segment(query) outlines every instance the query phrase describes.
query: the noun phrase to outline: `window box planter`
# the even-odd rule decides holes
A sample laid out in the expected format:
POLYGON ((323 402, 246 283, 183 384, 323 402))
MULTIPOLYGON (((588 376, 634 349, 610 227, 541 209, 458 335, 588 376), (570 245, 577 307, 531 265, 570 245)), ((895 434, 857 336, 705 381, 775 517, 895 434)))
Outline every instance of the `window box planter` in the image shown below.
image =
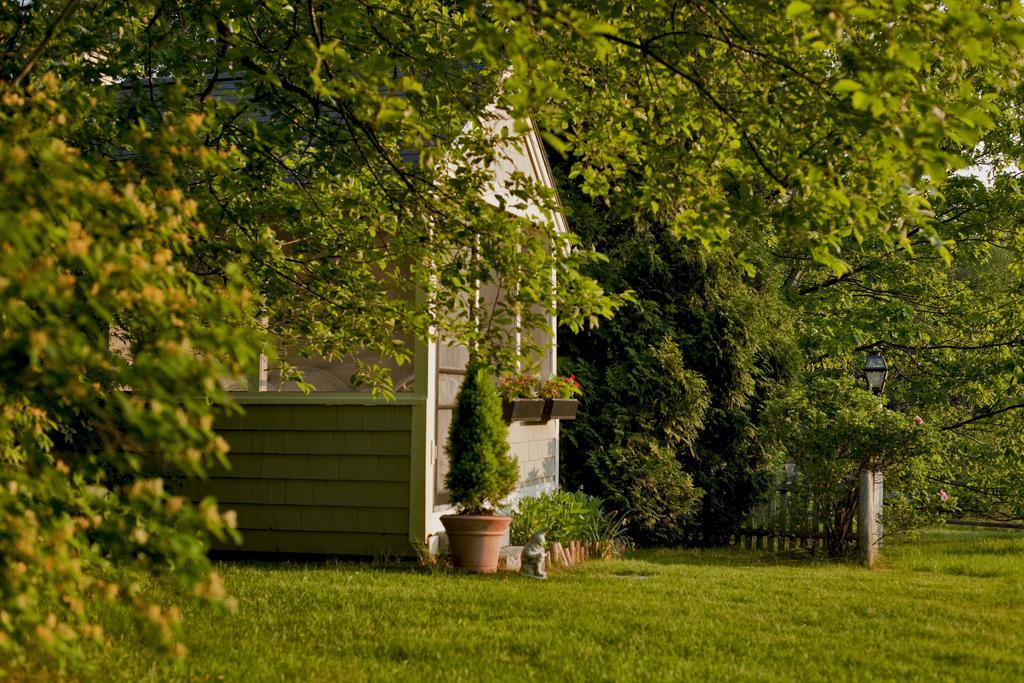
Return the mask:
POLYGON ((546 423, 552 419, 563 420, 574 420, 577 414, 579 399, 544 399, 544 408, 541 421, 546 423))
POLYGON ((518 398, 510 400, 503 400, 502 404, 503 408, 503 416, 506 423, 518 421, 541 421, 546 405, 546 399, 524 399, 518 398))

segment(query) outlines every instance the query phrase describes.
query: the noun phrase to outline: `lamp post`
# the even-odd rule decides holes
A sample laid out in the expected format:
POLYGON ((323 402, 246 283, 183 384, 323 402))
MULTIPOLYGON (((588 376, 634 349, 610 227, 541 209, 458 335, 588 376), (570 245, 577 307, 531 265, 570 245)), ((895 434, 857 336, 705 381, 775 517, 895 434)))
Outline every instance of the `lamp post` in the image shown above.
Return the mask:
POLYGON ((869 389, 877 395, 881 395, 884 390, 886 380, 888 373, 888 367, 885 359, 881 352, 877 350, 870 350, 866 358, 863 373, 869 389))
MULTIPOLYGON (((860 471, 858 529, 858 543, 861 559, 869 567, 873 565, 877 556, 877 549, 880 544, 881 530, 880 520, 882 496, 882 476, 881 472, 866 468, 860 471)), ((863 373, 869 389, 876 395, 880 396, 884 390, 888 369, 884 356, 877 350, 870 350, 866 358, 863 373)))

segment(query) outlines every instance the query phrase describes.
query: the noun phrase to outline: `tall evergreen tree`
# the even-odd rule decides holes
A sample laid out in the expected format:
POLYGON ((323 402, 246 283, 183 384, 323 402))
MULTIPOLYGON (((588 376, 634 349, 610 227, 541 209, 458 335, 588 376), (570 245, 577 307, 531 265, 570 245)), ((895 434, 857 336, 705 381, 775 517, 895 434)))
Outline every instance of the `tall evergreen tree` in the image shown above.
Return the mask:
POLYGON ((721 542, 771 483, 773 462, 759 444, 757 425, 759 408, 778 384, 789 379, 799 362, 792 339, 792 327, 780 294, 781 281, 767 252, 747 236, 747 259, 758 258, 758 275, 752 278, 734 256, 707 253, 699 244, 681 242, 659 221, 631 216, 616 217, 612 210, 590 201, 563 177, 563 198, 582 241, 608 255, 609 263, 593 272, 603 286, 613 291, 629 291, 634 300, 600 328, 560 336, 561 363, 577 374, 586 389, 578 420, 563 428, 562 472, 564 484, 608 497, 630 518, 639 540, 651 542, 721 542), (625 496, 620 490, 624 471, 644 469, 650 486, 625 496), (694 504, 694 485, 701 500, 694 504))

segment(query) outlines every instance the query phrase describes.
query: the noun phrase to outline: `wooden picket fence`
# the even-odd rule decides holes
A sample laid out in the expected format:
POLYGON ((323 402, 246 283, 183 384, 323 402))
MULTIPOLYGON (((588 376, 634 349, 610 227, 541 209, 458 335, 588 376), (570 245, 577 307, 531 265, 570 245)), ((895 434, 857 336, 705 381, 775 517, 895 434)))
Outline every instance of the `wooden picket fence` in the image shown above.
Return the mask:
MULTIPOLYGON (((732 544, 747 548, 776 552, 795 549, 816 550, 824 539, 824 528, 825 520, 821 512, 807 501, 795 496, 792 482, 784 482, 778 486, 771 497, 754 508, 746 523, 732 539, 732 544)), ((883 488, 881 475, 876 475, 869 487, 873 487, 867 503, 873 508, 868 516, 876 521, 872 526, 872 545, 880 546, 883 488)), ((857 540, 859 547, 864 541, 858 537, 860 521, 855 520, 850 539, 857 540)), ((866 495, 862 487, 860 496, 866 495)))
POLYGON ((790 485, 781 484, 769 500, 756 506, 745 524, 733 538, 733 544, 750 549, 761 549, 775 552, 794 549, 816 549, 823 538, 823 521, 818 511, 805 501, 798 501, 792 492, 790 485))

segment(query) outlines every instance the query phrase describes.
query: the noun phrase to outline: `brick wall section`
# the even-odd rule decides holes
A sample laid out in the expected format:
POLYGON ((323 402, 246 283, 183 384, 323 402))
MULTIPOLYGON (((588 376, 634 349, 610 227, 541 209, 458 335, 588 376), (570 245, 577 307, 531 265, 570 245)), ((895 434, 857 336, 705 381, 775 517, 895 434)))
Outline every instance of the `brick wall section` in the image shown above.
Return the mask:
MULTIPOLYGON (((214 495, 223 509, 236 509, 246 551, 360 555, 410 555, 409 534, 410 466, 412 406, 332 405, 250 405, 245 416, 221 420, 216 429, 231 445, 231 471, 217 470, 208 481, 188 483, 192 496, 214 495)), ((238 548, 234 546, 214 545, 221 548, 238 548)))

